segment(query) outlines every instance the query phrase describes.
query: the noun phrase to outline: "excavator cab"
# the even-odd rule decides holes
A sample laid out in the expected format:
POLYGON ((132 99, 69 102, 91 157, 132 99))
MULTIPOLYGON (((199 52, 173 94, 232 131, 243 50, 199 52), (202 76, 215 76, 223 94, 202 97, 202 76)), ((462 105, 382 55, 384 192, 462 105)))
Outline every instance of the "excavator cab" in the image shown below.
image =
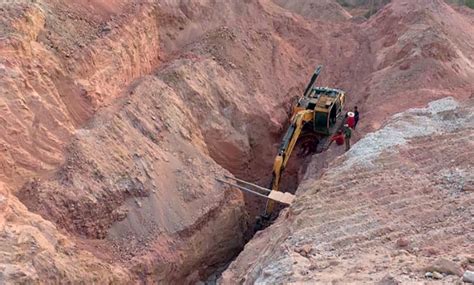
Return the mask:
POLYGON ((314 105, 313 127, 313 131, 325 135, 330 135, 333 131, 334 126, 336 125, 337 119, 342 113, 342 109, 344 105, 345 95, 343 91, 337 89, 316 87, 314 91, 318 98, 314 105))
POLYGON ((313 87, 307 96, 301 97, 293 110, 293 115, 294 115, 303 110, 309 110, 313 111, 313 132, 325 135, 329 135, 331 134, 339 116, 340 116, 345 102, 345 94, 342 90, 324 87, 313 87))

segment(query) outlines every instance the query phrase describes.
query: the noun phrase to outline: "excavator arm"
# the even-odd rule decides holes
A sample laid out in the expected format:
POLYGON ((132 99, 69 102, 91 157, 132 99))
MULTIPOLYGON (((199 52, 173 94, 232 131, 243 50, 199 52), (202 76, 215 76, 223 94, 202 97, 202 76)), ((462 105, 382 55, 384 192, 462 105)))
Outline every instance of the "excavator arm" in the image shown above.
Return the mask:
POLYGON ((303 94, 303 98, 304 97, 310 96, 309 95, 312 89, 313 88, 316 81, 319 76, 322 69, 322 65, 319 65, 314 72, 303 94))
MULTIPOLYGON (((271 190, 279 191, 279 186, 281 178, 282 173, 285 168, 293 150, 302 131, 304 124, 312 120, 314 111, 312 110, 302 110, 293 115, 290 126, 289 126, 281 143, 279 148, 278 153, 274 160, 272 181, 271 186, 271 190)), ((268 199, 266 209, 266 214, 270 214, 272 211, 274 206, 274 202, 268 199)))

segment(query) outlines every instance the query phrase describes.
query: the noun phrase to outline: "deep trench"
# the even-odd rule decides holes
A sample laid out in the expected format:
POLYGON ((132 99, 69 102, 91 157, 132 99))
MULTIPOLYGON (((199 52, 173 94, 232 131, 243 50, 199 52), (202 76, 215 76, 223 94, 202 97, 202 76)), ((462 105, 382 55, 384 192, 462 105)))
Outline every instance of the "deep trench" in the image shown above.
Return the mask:
MULTIPOLYGON (((277 203, 270 219, 265 222, 262 227, 257 227, 256 223, 256 219, 264 214, 267 201, 265 198, 243 191, 242 191, 244 199, 245 207, 248 217, 248 227, 246 232, 244 233, 245 239, 244 243, 238 251, 230 253, 226 261, 210 267, 211 269, 205 275, 203 282, 210 285, 217 284, 217 280, 221 275, 243 250, 245 246, 253 237, 257 232, 263 230, 271 225, 278 217, 280 212, 288 206, 277 203)), ((280 190, 286 192, 295 193, 298 187, 310 161, 318 153, 313 153, 303 156, 299 154, 303 143, 300 139, 296 145, 289 160, 287 165, 282 174, 280 185, 280 190)), ((237 178, 253 183, 269 189, 271 185, 274 156, 269 159, 268 157, 257 153, 255 156, 251 157, 249 167, 245 173, 226 168, 237 178), (265 160, 266 168, 260 171, 255 171, 256 166, 251 162, 265 160)), ((279 145, 289 125, 289 117, 286 125, 277 135, 273 135, 271 145, 279 145)), ((273 152, 276 157, 278 149, 275 148, 273 152)))
MULTIPOLYGON (((280 185, 280 191, 287 192, 295 194, 299 185, 308 169, 311 161, 318 159, 318 162, 310 165, 315 168, 310 170, 317 176, 321 175, 327 165, 328 159, 331 160, 340 154, 334 153, 328 156, 325 152, 327 149, 319 149, 318 152, 312 152, 303 156, 300 155, 303 146, 314 139, 314 133, 305 129, 300 136, 291 155, 287 165, 282 174, 280 185)), ((291 112, 288 112, 286 123, 282 129, 276 134, 267 133, 263 134, 261 130, 259 136, 266 136, 271 138, 269 145, 274 147, 271 151, 271 156, 255 151, 253 156, 249 158, 249 166, 246 172, 239 171, 225 166, 225 163, 216 162, 233 174, 237 178, 253 183, 266 188, 271 188, 272 171, 274 159, 278 151, 278 147, 289 125, 291 112), (265 161, 265 166, 263 167, 257 163, 253 164, 253 162, 260 162, 265 161)), ((213 269, 206 274, 205 284, 215 284, 220 276, 238 256, 258 231, 263 230, 274 223, 282 210, 288 207, 280 204, 276 208, 269 222, 265 224, 263 228, 257 230, 255 226, 256 217, 263 214, 266 206, 267 199, 242 191, 244 199, 247 214, 249 215, 249 226, 245 236, 245 242, 237 252, 230 253, 226 261, 211 267, 213 269)), ((366 98, 358 99, 356 105, 362 106, 365 105, 366 98)), ((354 143, 361 137, 350 140, 354 143)), ((324 145, 326 140, 319 142, 324 145)), ((266 143, 263 139, 260 144, 266 143)))

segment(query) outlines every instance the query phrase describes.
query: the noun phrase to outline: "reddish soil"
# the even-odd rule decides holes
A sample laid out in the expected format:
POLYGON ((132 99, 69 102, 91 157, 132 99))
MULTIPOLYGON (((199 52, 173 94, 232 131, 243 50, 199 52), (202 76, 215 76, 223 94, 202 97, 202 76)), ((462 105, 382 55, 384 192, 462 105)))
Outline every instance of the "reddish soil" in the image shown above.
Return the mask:
MULTIPOLYGON (((451 96, 463 102, 473 95, 474 14, 466 8, 453 8, 439 0, 393 1, 368 20, 355 19, 334 1, 225 1, 210 2, 200 0, 159 2, 123 0, 105 1, 42 0, 38 1, 10 1, 0 4, 0 90, 0 121, 0 181, 4 186, 0 196, 2 213, 0 258, 6 265, 1 281, 39 283, 53 276, 62 276, 64 282, 84 281, 121 283, 138 282, 189 283, 204 279, 216 268, 228 262, 243 248, 247 231, 260 203, 216 182, 213 177, 229 174, 267 186, 269 182, 274 155, 286 126, 291 103, 298 97, 315 66, 325 65, 319 84, 342 88, 348 93, 348 108, 359 105, 362 117, 354 140, 381 127, 391 115, 409 108, 422 106, 435 99, 451 96), (18 236, 28 236, 36 250, 30 252, 18 236), (47 257, 39 258, 34 252, 44 252, 47 257), (12 258, 12 248, 21 259, 12 258)), ((283 189, 294 189, 303 175, 302 162, 294 158, 286 172, 283 189)), ((333 147, 329 152, 312 157, 316 177, 327 163, 342 153, 333 147)))

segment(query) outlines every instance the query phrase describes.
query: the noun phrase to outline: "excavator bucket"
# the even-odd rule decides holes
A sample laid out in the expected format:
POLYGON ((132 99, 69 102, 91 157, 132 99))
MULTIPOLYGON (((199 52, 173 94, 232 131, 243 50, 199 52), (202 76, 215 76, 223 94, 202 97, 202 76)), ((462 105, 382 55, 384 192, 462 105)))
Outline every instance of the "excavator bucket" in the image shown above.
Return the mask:
POLYGON ((289 193, 285 193, 268 189, 252 183, 239 179, 230 176, 224 175, 224 179, 218 178, 214 178, 220 182, 232 186, 242 191, 250 193, 257 196, 287 205, 291 205, 294 199, 294 195, 289 193), (250 187, 254 188, 254 190, 249 188, 250 187), (233 180, 235 182, 229 182, 233 180), (236 183, 241 183, 239 184, 236 183))
POLYGON ((272 190, 268 196, 269 199, 279 202, 283 204, 291 205, 295 197, 295 196, 287 192, 273 191, 272 190))

